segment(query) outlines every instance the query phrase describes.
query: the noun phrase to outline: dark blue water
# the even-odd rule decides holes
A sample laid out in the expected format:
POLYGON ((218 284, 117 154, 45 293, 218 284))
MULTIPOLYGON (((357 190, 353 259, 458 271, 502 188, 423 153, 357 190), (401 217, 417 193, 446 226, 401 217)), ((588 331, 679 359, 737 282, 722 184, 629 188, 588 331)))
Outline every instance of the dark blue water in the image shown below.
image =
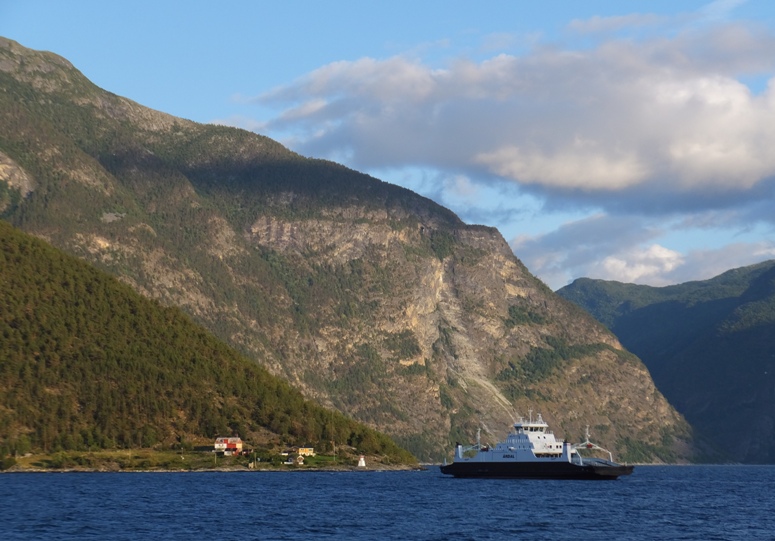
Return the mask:
POLYGON ((178 473, 24 473, 0 475, 0 539, 209 540, 421 539, 425 540, 590 539, 775 540, 775 466, 708 466, 662 467, 637 467, 633 476, 614 481, 466 480, 442 476, 436 467, 423 472, 361 472, 339 473, 310 472, 178 473))

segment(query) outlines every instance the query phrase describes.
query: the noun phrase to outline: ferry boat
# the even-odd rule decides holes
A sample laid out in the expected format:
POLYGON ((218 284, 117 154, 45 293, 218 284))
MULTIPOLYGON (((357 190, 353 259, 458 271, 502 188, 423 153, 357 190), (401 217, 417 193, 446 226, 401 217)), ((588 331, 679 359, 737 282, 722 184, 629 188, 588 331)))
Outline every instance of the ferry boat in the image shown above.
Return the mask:
POLYGON ((513 430, 504 441, 492 447, 481 445, 478 432, 476 446, 465 447, 460 444, 456 445, 453 463, 441 466, 441 473, 461 477, 500 478, 573 479, 585 479, 612 480, 632 473, 634 466, 615 463, 610 452, 589 441, 589 432, 587 427, 586 441, 575 445, 565 441, 557 441, 540 414, 533 420, 532 413, 527 421, 521 418, 513 425, 513 430), (579 449, 603 451, 608 454, 609 460, 593 457, 584 457, 579 453, 579 449))

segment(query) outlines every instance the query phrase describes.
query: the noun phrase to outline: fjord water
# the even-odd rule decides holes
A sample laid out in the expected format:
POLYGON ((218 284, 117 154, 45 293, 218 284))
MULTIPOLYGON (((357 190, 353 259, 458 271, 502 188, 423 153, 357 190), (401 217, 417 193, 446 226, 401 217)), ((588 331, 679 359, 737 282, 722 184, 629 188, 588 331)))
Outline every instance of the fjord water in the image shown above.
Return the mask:
POLYGON ((775 540, 775 466, 640 466, 631 477, 611 481, 472 480, 443 477, 436 466, 419 472, 337 472, 65 473, 13 473, 0 475, 0 540, 55 539, 145 540, 238 539, 284 540, 347 539, 497 540, 516 539, 594 539, 775 540))

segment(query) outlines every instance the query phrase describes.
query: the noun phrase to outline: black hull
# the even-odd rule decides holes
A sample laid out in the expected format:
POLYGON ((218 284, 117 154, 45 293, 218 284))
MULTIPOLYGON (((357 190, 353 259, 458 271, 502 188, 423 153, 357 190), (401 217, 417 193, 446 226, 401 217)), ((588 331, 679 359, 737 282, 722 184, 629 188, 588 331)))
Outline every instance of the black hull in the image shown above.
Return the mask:
POLYGON ((546 479, 592 480, 614 480, 620 476, 632 474, 633 466, 619 465, 580 465, 567 462, 535 463, 525 462, 460 462, 442 466, 441 473, 463 478, 546 479))

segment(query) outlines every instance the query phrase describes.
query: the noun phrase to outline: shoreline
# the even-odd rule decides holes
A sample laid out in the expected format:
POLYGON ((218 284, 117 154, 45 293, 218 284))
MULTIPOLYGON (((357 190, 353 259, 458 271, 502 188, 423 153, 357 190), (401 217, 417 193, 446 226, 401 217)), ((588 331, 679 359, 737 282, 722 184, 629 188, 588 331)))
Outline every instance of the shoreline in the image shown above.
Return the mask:
POLYGON ((0 470, 0 475, 7 474, 34 474, 47 473, 56 474, 79 473, 203 473, 292 473, 319 472, 338 473, 361 472, 388 472, 411 471, 424 471, 430 468, 426 466, 400 466, 367 467, 347 466, 338 467, 280 468, 210 468, 184 469, 129 469, 85 468, 18 468, 14 467, 4 470, 0 470))
POLYGON ((146 473, 189 472, 303 472, 307 471, 330 472, 375 471, 408 471, 425 469, 421 464, 391 463, 381 456, 365 456, 366 465, 358 467, 358 458, 354 456, 339 456, 317 455, 300 464, 265 460, 252 461, 243 456, 218 456, 208 452, 163 451, 148 449, 106 450, 79 452, 61 452, 49 454, 28 454, 12 458, 13 462, 5 464, 0 473, 124 473, 142 472, 146 473))

